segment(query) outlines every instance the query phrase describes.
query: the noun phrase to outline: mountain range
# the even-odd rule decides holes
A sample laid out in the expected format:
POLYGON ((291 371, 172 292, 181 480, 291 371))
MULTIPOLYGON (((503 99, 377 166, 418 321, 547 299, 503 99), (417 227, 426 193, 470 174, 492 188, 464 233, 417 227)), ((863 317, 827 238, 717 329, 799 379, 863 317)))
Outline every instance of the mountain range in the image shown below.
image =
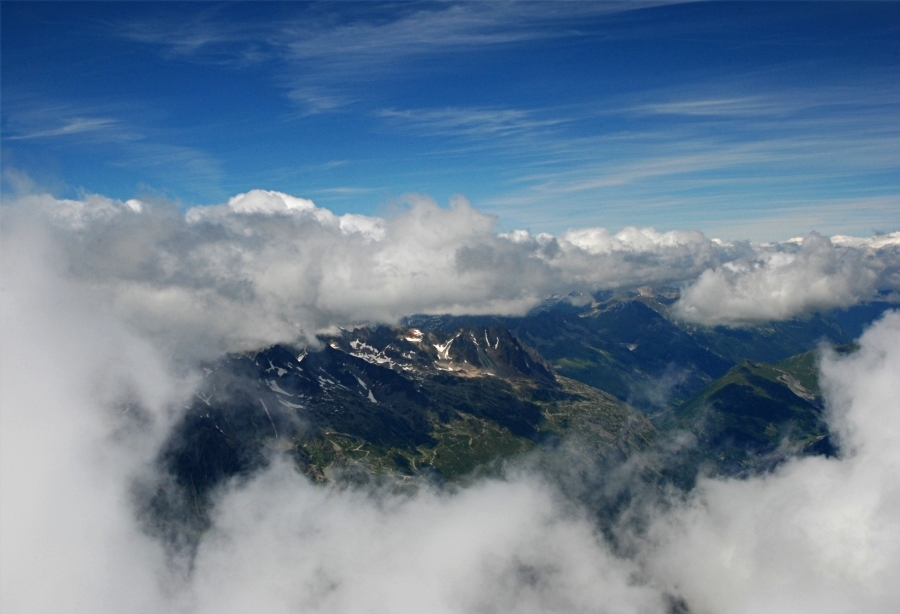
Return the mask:
POLYGON ((165 536, 175 546, 189 544, 207 528, 218 485, 247 478, 278 454, 288 454, 298 469, 316 481, 342 484, 389 483, 392 488, 414 487, 420 480, 451 482, 498 470, 506 458, 538 457, 563 445, 573 445, 607 468, 641 455, 654 479, 690 486, 699 472, 739 476, 768 471, 793 454, 838 454, 824 419, 824 406, 817 380, 816 357, 824 343, 848 352, 864 327, 893 305, 886 300, 787 321, 739 328, 697 326, 678 321, 671 309, 679 294, 672 288, 645 288, 638 291, 553 297, 524 316, 412 316, 395 326, 362 325, 319 337, 319 347, 275 346, 228 356, 205 366, 203 381, 158 458, 163 478, 137 489, 150 531, 165 536), (678 453, 659 456, 679 440, 678 453))

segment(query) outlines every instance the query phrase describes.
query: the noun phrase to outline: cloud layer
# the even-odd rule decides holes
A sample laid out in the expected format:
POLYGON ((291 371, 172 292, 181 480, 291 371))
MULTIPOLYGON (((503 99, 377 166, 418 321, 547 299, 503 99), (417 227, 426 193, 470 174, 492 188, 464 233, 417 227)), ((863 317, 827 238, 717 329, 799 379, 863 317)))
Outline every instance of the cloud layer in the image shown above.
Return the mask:
POLYGON ((251 349, 277 342, 313 343, 317 331, 361 321, 393 321, 411 313, 522 313, 550 295, 667 283, 686 287, 675 311, 684 319, 705 324, 737 324, 789 318, 807 311, 847 306, 900 287, 900 235, 865 240, 844 238, 837 244, 814 234, 801 241, 766 246, 710 240, 699 232, 627 228, 614 234, 602 228, 575 229, 558 236, 517 231, 498 235, 493 217, 480 213, 459 197, 445 209, 426 197, 409 195, 406 208, 388 218, 333 214, 310 201, 276 192, 256 190, 236 196, 223 205, 190 209, 185 214, 169 203, 121 202, 95 195, 77 201, 32 194, 6 207, 10 233, 25 223, 43 225, 71 282, 107 296, 113 309, 127 323, 165 345, 190 353, 251 349))
MULTIPOLYGON (((821 367, 832 429, 843 445, 840 459, 807 458, 790 462, 771 475, 743 480, 704 480, 692 495, 632 510, 650 529, 644 534, 621 527, 614 550, 592 522, 590 510, 566 498, 550 480, 524 470, 456 489, 422 489, 417 495, 317 488, 280 461, 245 484, 232 484, 218 495, 212 530, 203 538, 191 573, 169 564, 160 545, 140 531, 130 492, 135 480, 145 474, 193 382, 184 372, 183 357, 307 335, 345 320, 391 318, 413 311, 524 310, 548 291, 697 281, 685 294, 709 313, 724 313, 711 298, 705 303, 702 279, 720 276, 740 321, 764 317, 771 293, 819 280, 849 279, 829 305, 893 287, 895 238, 829 241, 814 235, 795 245, 726 245, 693 233, 627 229, 615 235, 597 228, 555 236, 493 233, 493 221, 459 200, 446 210, 423 198, 389 220, 334 215, 305 200, 268 192, 250 192, 218 207, 183 213, 168 205, 92 197, 78 202, 34 196, 6 209, 3 217, 2 374, 0 603, 3 611, 192 612, 263 610, 278 612, 667 612, 679 598, 694 612, 891 612, 900 597, 893 581, 900 573, 900 316, 891 313, 861 338, 859 351, 847 357, 827 356, 821 367)), ((778 313, 821 306, 824 294, 811 293, 778 313)))
POLYGON ((387 496, 379 501, 362 492, 335 492, 316 487, 287 467, 280 467, 243 489, 231 493, 220 505, 216 534, 203 544, 196 563, 194 590, 200 611, 243 610, 262 606, 267 611, 353 612, 364 611, 405 612, 595 612, 599 603, 606 611, 659 612, 663 601, 657 592, 632 580, 637 570, 635 563, 614 557, 585 516, 568 513, 549 487, 528 478, 481 483, 454 493, 426 491, 415 497, 387 496))
POLYGON ((841 460, 812 456, 791 462, 769 476, 746 480, 706 480, 684 507, 658 518, 650 534, 657 543, 645 555, 653 575, 685 598, 698 612, 891 612, 899 596, 895 580, 900 572, 900 399, 900 313, 893 312, 862 336, 860 351, 846 358, 827 356, 821 368, 829 402, 830 425, 845 451, 841 460))
POLYGON ((833 242, 812 232, 806 239, 773 246, 757 247, 753 256, 735 260, 705 271, 683 293, 677 308, 678 314, 684 319, 710 325, 721 324, 751 323, 788 319, 804 312, 850 306, 871 298, 876 290, 897 290, 897 264, 900 260, 900 233, 864 240, 833 242))

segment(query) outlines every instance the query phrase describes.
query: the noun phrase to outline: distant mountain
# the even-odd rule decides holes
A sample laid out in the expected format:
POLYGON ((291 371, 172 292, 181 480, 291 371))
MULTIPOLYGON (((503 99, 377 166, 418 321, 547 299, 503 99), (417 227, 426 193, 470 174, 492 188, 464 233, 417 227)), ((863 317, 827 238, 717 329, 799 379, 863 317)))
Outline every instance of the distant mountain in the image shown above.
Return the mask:
POLYGON ((697 437, 698 461, 710 464, 720 473, 739 475, 767 470, 788 456, 801 453, 835 454, 836 450, 830 438, 823 414, 823 406, 816 381, 810 379, 809 366, 814 364, 814 352, 808 352, 776 365, 744 360, 676 409, 667 422, 666 427, 688 430, 697 437))
POLYGON ((406 324, 426 329, 447 331, 463 326, 488 325, 505 328, 542 355, 558 373, 608 392, 649 414, 656 414, 676 407, 743 360, 774 363, 817 347, 822 343, 841 345, 852 342, 869 323, 897 304, 883 301, 761 325, 734 328, 722 326, 708 327, 679 322, 670 309, 679 296, 676 289, 659 288, 628 292, 560 297, 550 300, 523 317, 470 316, 417 316, 406 319, 406 324))
POLYGON ((456 480, 477 471, 490 471, 496 461, 533 450, 551 449, 564 440, 575 441, 595 459, 613 465, 640 451, 648 452, 650 474, 690 486, 698 466, 733 475, 764 471, 793 454, 833 454, 817 385, 814 350, 821 342, 846 343, 852 340, 844 326, 860 328, 891 305, 884 303, 761 326, 736 329, 687 325, 672 317, 670 307, 678 295, 670 289, 556 298, 521 317, 471 316, 415 316, 398 326, 362 326, 320 338, 320 347, 302 349, 278 345, 255 352, 226 356, 209 366, 194 399, 158 457, 164 479, 139 488, 150 531, 165 535, 172 544, 188 543, 209 525, 208 513, 216 488, 226 480, 240 479, 267 465, 274 454, 289 453, 300 470, 319 482, 389 481, 397 487, 419 480, 456 480), (671 438, 660 433, 691 431, 697 445, 675 456, 657 453, 671 438))
POLYGON ((177 541, 208 526, 207 512, 216 487, 228 479, 244 477, 267 465, 273 453, 290 452, 299 469, 317 481, 368 481, 386 478, 401 484, 411 479, 445 480, 458 478, 503 459, 574 436, 598 458, 621 460, 650 444, 657 431, 644 415, 608 393, 555 374, 549 364, 505 329, 491 326, 462 327, 450 333, 403 327, 360 327, 321 339, 323 346, 315 352, 277 345, 255 353, 228 356, 209 366, 201 388, 159 456, 167 479, 145 489, 150 529, 177 541))

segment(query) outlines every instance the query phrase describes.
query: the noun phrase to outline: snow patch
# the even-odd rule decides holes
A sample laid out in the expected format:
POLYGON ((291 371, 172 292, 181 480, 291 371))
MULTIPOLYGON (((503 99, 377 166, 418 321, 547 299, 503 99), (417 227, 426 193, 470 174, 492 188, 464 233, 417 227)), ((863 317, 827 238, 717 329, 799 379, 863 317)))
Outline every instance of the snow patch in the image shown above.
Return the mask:
POLYGON ((276 371, 277 375, 280 377, 287 373, 287 369, 281 368, 283 367, 278 367, 274 365, 271 359, 269 359, 269 367, 266 372, 276 371))
POLYGON ((444 344, 434 344, 434 348, 437 350, 439 358, 445 360, 449 360, 449 349, 454 341, 457 339, 460 333, 456 335, 444 344))
POLYGON ((293 409, 304 409, 304 406, 286 401, 280 398, 277 398, 278 402, 282 405, 288 408, 293 409))
POLYGON ((271 390, 279 394, 290 396, 295 396, 285 391, 279 387, 275 380, 266 380, 267 383, 271 390))

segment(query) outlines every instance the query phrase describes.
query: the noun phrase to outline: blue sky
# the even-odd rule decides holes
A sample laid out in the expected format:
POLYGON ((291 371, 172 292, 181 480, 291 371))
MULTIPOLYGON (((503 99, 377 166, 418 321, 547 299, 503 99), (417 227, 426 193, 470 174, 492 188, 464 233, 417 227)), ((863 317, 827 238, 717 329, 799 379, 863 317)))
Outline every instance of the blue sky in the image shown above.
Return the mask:
POLYGON ((409 192, 425 193, 444 203, 454 194, 463 194, 480 210, 498 215, 498 228, 558 232, 574 227, 603 226, 615 231, 627 225, 699 229, 712 236, 778 241, 810 231, 864 235, 900 229, 900 3, 689 3, 685 4, 519 3, 69 3, 2 2, 2 160, 6 195, 34 184, 61 197, 97 193, 117 198, 162 197, 188 205, 217 203, 256 187, 307 197, 338 213, 389 214, 409 192))

